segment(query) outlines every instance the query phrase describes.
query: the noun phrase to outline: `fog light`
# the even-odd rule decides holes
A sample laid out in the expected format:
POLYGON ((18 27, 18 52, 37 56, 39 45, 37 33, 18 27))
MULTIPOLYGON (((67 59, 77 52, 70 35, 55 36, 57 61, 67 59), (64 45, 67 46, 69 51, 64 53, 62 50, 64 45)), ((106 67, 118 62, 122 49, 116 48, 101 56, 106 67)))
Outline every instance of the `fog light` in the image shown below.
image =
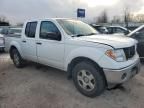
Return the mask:
POLYGON ((124 73, 121 78, 122 80, 126 78, 127 74, 128 73, 124 73))

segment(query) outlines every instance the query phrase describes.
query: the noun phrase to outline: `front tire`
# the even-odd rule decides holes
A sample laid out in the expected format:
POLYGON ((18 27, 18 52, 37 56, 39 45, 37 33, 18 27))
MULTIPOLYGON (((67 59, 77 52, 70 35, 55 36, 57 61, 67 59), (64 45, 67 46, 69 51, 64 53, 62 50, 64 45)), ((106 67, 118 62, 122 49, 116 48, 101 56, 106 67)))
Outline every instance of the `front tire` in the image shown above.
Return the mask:
POLYGON ((81 62, 77 64, 74 68, 72 72, 73 72, 73 80, 76 87, 80 92, 81 93, 86 96, 90 97, 94 97, 98 96, 102 94, 106 88, 106 84, 105 79, 99 67, 94 65, 93 63, 86 61, 85 62, 81 62))
POLYGON ((13 49, 12 52, 12 59, 14 64, 17 68, 21 68, 24 67, 24 61, 21 56, 17 49, 13 49))

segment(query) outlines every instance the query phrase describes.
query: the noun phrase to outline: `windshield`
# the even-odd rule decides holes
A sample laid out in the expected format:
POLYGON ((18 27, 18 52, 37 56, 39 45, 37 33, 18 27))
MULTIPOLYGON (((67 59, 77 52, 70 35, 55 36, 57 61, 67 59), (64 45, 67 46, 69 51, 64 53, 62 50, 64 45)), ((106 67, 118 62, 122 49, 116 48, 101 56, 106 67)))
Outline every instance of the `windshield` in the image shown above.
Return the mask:
POLYGON ((58 22, 62 27, 67 34, 73 36, 82 36, 91 35, 98 34, 98 32, 93 28, 87 24, 86 24, 81 21, 77 20, 63 19, 59 19, 57 20, 58 22))

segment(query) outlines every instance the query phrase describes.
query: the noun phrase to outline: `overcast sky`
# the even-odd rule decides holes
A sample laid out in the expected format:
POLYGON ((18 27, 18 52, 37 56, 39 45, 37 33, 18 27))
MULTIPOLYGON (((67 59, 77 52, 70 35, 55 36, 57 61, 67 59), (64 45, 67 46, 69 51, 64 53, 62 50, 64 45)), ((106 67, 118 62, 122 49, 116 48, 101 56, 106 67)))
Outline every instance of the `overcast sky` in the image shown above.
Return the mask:
POLYGON ((29 19, 36 18, 40 18, 59 17, 69 17, 76 18, 76 9, 79 8, 85 8, 86 10, 86 17, 85 19, 90 21, 94 20, 94 17, 96 17, 105 9, 106 9, 109 15, 109 17, 111 17, 115 15, 119 15, 119 16, 123 15, 123 12, 125 7, 129 7, 131 11, 131 12, 138 13, 144 13, 144 0, 0 0, 0 16, 5 16, 13 23, 22 22, 29 19))

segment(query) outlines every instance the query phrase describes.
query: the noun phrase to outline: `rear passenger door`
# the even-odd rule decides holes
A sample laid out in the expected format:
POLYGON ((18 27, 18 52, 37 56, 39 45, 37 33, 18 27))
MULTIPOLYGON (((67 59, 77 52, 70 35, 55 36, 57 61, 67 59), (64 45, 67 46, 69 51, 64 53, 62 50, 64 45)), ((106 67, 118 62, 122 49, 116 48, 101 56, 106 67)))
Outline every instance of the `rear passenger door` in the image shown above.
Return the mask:
POLYGON ((36 34, 37 22, 29 22, 26 24, 25 31, 22 31, 25 33, 21 33, 25 36, 22 36, 22 51, 24 58, 32 61, 37 61, 36 50, 36 39, 35 38, 36 34))
POLYGON ((62 35, 60 31, 56 25, 56 24, 50 21, 42 21, 40 25, 40 29, 39 38, 37 44, 37 54, 39 62, 50 66, 55 67, 62 69, 63 67, 64 51, 64 39, 63 41, 62 35))

